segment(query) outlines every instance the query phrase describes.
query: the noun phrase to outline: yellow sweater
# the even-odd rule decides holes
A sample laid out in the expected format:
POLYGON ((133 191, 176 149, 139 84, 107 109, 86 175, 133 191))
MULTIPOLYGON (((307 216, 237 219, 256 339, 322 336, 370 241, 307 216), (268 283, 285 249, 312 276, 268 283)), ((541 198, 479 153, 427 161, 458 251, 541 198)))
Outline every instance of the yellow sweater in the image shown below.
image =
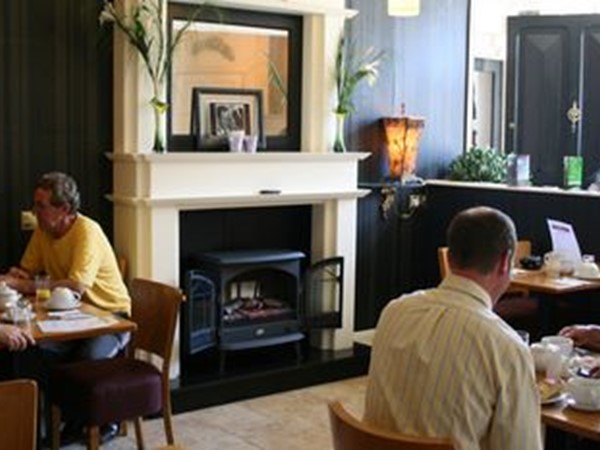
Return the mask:
POLYGON ((33 233, 21 261, 21 267, 33 274, 44 271, 54 280, 69 279, 87 286, 83 300, 100 308, 113 312, 121 312, 129 315, 131 311, 131 300, 120 273, 115 255, 109 242, 98 223, 79 213, 71 229, 63 237, 56 239, 38 228, 33 233))

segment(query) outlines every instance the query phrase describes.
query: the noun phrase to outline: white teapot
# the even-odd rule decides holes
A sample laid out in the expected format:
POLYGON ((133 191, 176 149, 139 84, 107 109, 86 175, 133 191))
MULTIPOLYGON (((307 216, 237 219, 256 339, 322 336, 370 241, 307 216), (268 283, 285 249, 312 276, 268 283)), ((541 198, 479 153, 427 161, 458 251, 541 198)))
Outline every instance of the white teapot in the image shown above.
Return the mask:
POLYGON ((80 304, 81 294, 70 289, 66 287, 57 287, 53 289, 50 297, 47 301, 45 305, 48 309, 68 309, 77 308, 80 304))
POLYGON ((600 270, 598 266, 595 262, 595 258, 594 255, 583 255, 582 261, 576 266, 574 274, 577 277, 593 279, 597 279, 600 278, 600 270))
POLYGON ((11 307, 15 305, 21 296, 17 291, 9 287, 3 280, 0 284, 0 309, 7 310, 11 307))

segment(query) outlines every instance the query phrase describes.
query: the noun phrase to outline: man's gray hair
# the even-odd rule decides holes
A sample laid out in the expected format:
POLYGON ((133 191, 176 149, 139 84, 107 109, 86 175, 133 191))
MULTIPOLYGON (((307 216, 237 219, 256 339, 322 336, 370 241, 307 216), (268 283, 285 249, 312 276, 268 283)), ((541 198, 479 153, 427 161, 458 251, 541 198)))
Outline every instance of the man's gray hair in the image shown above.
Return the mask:
POLYGON ((50 203, 54 206, 69 205, 70 213, 74 214, 78 212, 80 205, 80 195, 78 189, 77 184, 73 178, 66 174, 61 172, 51 172, 43 175, 38 181, 36 185, 36 189, 42 189, 51 193, 50 203))

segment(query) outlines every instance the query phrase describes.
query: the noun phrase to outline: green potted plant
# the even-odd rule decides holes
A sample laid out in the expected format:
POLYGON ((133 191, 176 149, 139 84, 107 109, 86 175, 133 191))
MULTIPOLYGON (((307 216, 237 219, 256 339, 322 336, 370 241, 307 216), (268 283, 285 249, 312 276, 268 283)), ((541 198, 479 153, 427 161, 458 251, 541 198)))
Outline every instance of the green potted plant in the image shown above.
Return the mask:
POLYGON ((376 51, 371 47, 360 54, 356 53, 354 42, 347 42, 342 34, 338 43, 334 71, 334 76, 337 92, 337 104, 334 110, 336 117, 336 132, 334 144, 334 152, 346 152, 344 137, 344 124, 346 116, 354 111, 355 107, 352 100, 355 90, 362 80, 366 80, 371 87, 377 80, 379 73, 379 65, 383 57, 383 51, 376 51))
POLYGON ((459 181, 478 181, 498 183, 502 183, 506 181, 507 171, 507 158, 503 153, 492 148, 478 147, 473 147, 464 153, 456 158, 450 163, 449 170, 449 179, 459 181))

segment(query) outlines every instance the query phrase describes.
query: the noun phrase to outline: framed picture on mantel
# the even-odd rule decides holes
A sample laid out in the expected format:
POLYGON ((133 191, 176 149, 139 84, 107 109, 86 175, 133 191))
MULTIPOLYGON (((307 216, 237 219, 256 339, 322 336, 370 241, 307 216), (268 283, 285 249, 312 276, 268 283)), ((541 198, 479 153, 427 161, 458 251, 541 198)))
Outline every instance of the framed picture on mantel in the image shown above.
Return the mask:
POLYGON ((191 132, 194 137, 197 150, 213 149, 218 150, 228 150, 228 137, 232 132, 241 133, 247 136, 257 136, 259 148, 265 148, 265 136, 263 124, 263 95, 261 90, 253 89, 239 89, 208 87, 194 87, 192 93, 191 132))

